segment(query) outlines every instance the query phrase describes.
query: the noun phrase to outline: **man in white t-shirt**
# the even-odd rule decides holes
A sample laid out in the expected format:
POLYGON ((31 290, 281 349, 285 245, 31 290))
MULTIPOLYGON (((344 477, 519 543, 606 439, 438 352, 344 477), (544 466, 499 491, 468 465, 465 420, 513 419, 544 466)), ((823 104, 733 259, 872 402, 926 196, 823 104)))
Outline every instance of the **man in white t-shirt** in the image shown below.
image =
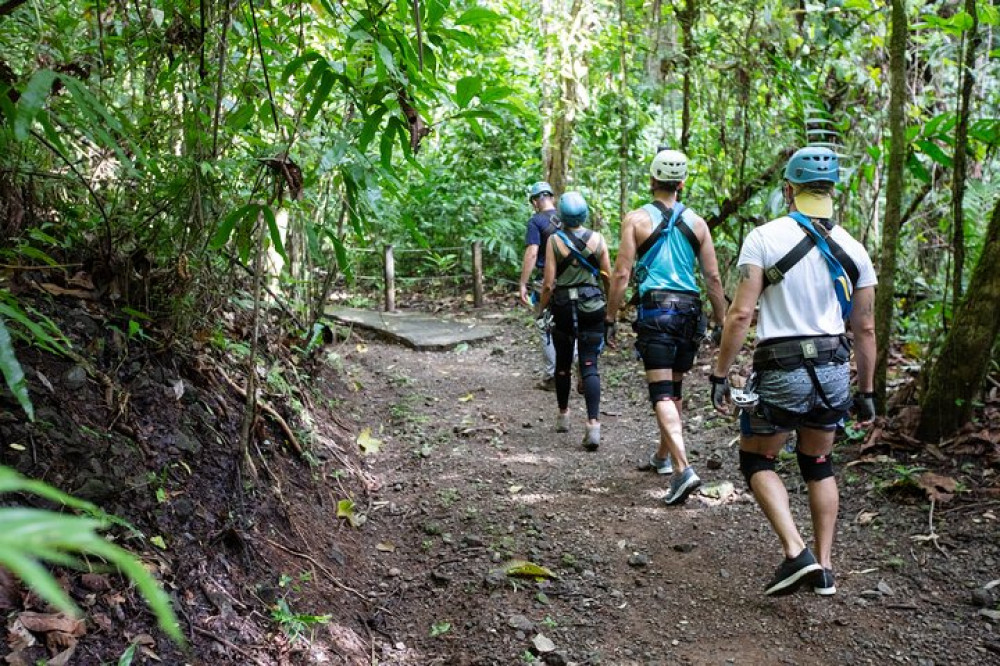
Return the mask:
POLYGON ((795 152, 786 168, 783 192, 791 212, 749 232, 737 260, 741 279, 726 318, 720 350, 711 380, 713 405, 720 411, 728 412, 727 398, 741 408, 740 469, 781 543, 786 558, 764 590, 767 595, 788 595, 807 582, 820 596, 836 593, 831 554, 840 497, 831 459, 836 428, 852 406, 860 423, 874 419, 873 386, 876 346, 874 327, 874 290, 877 280, 868 252, 841 227, 833 224, 833 191, 839 179, 838 155, 826 148, 807 147, 795 152), (808 488, 815 554, 805 545, 792 516, 786 489, 774 466, 777 456, 793 429, 797 434, 797 460, 808 488), (754 359, 754 381, 749 382, 745 392, 730 392, 727 377, 743 343, 759 302, 754 359), (852 402, 850 394, 849 344, 844 320, 850 323, 859 389, 852 402))

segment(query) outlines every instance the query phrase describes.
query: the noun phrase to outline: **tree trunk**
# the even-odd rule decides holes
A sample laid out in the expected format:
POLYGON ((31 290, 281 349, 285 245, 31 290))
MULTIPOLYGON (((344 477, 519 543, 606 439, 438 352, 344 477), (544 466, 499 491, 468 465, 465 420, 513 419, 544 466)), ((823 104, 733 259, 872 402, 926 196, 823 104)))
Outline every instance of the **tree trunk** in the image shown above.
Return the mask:
POLYGON ((583 105, 579 94, 586 77, 586 68, 579 46, 584 5, 582 0, 574 0, 566 19, 565 36, 559 40, 559 87, 561 94, 554 107, 552 130, 549 137, 546 170, 547 180, 558 197, 565 191, 568 182, 570 155, 575 130, 577 111, 583 105))
POLYGON ((875 383, 876 400, 879 410, 883 413, 886 400, 887 373, 894 299, 898 239, 900 226, 903 192, 903 170, 906 153, 905 91, 907 36, 908 29, 905 0, 892 0, 890 51, 890 98, 889 107, 890 149, 887 172, 886 205, 883 224, 878 288, 875 307, 876 333, 878 344, 876 360, 875 383))
POLYGON ((991 353, 1000 333, 1000 198, 993 210, 980 256, 970 282, 967 296, 956 311, 952 326, 939 355, 929 372, 929 380, 921 401, 921 420, 917 435, 923 440, 934 442, 955 432, 971 418, 974 401, 982 389, 991 361, 991 353))
POLYGON ((964 214, 963 208, 966 172, 969 116, 973 84, 973 71, 975 67, 976 53, 979 42, 978 33, 978 19, 975 0, 965 0, 965 10, 972 19, 972 26, 966 34, 964 59, 961 68, 961 83, 955 139, 955 146, 953 167, 954 173, 952 184, 953 229, 952 240, 954 259, 954 269, 952 287, 952 313, 957 312, 962 299, 965 253, 964 214))
POLYGON ((627 44, 628 32, 625 13, 625 0, 617 0, 619 31, 619 73, 620 77, 619 86, 620 137, 619 156, 619 219, 623 219, 628 209, 628 177, 629 155, 628 73, 627 44))
POLYGON ((678 14, 678 20, 681 25, 683 37, 683 68, 682 91, 682 122, 680 148, 681 152, 687 152, 690 138, 691 115, 690 104, 692 81, 692 70, 696 47, 693 36, 693 25, 696 19, 698 11, 697 0, 686 0, 685 7, 678 14))

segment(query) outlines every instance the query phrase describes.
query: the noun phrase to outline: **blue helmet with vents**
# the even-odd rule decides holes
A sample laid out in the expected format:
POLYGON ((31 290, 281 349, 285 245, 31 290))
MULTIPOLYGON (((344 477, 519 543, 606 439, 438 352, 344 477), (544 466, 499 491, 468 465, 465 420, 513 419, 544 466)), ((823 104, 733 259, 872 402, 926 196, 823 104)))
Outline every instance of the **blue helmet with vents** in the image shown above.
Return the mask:
POLYGON ((584 224, 587 220, 589 211, 587 203, 582 194, 576 191, 565 192, 560 198, 558 206, 560 220, 568 227, 578 227, 584 224))
POLYGON ((784 175, 785 179, 794 184, 801 184, 822 181, 839 183, 839 162, 837 154, 828 148, 822 147, 805 147, 795 152, 790 159, 786 167, 784 175))

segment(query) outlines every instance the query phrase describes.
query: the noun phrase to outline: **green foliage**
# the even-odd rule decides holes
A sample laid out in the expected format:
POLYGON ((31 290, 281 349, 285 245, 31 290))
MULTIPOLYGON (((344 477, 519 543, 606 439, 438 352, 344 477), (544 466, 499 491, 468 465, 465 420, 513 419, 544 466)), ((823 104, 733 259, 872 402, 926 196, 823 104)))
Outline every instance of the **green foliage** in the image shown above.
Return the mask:
POLYGON ((139 560, 123 549, 100 537, 96 531, 110 525, 110 518, 93 505, 67 495, 43 483, 26 479, 9 468, 0 467, 0 493, 30 493, 65 506, 87 512, 91 517, 72 516, 36 509, 8 507, 0 510, 0 564, 18 576, 44 599, 65 612, 77 614, 76 607, 42 563, 46 562, 86 570, 87 564, 97 558, 107 561, 133 582, 145 598, 158 619, 161 629, 179 644, 184 642, 167 596, 139 560))
POLYGON ((281 630, 293 643, 311 633, 316 626, 328 623, 333 617, 329 615, 314 615, 294 612, 290 607, 286 599, 283 597, 278 599, 271 611, 271 617, 279 626, 281 630))
POLYGON ((0 317, 0 367, 8 387, 30 420, 34 421, 34 408, 27 389, 27 383, 21 366, 15 354, 10 336, 3 319, 0 317))

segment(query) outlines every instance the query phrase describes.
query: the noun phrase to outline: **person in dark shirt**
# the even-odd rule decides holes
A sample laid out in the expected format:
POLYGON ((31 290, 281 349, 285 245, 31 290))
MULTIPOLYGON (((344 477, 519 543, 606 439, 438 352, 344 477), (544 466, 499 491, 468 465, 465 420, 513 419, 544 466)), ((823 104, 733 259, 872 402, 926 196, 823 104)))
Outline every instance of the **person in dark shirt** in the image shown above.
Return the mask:
MULTIPOLYGON (((537 182, 529 188, 529 197, 534 213, 528 221, 525 238, 525 246, 519 288, 521 302, 532 308, 538 302, 539 294, 537 284, 544 270, 545 260, 545 250, 549 238, 559 226, 552 187, 546 182, 537 182), (529 291, 529 279, 532 283, 529 291)), ((543 364, 540 382, 537 387, 544 390, 555 390, 555 352, 551 335, 547 332, 541 331, 541 346, 543 354, 543 364)))

